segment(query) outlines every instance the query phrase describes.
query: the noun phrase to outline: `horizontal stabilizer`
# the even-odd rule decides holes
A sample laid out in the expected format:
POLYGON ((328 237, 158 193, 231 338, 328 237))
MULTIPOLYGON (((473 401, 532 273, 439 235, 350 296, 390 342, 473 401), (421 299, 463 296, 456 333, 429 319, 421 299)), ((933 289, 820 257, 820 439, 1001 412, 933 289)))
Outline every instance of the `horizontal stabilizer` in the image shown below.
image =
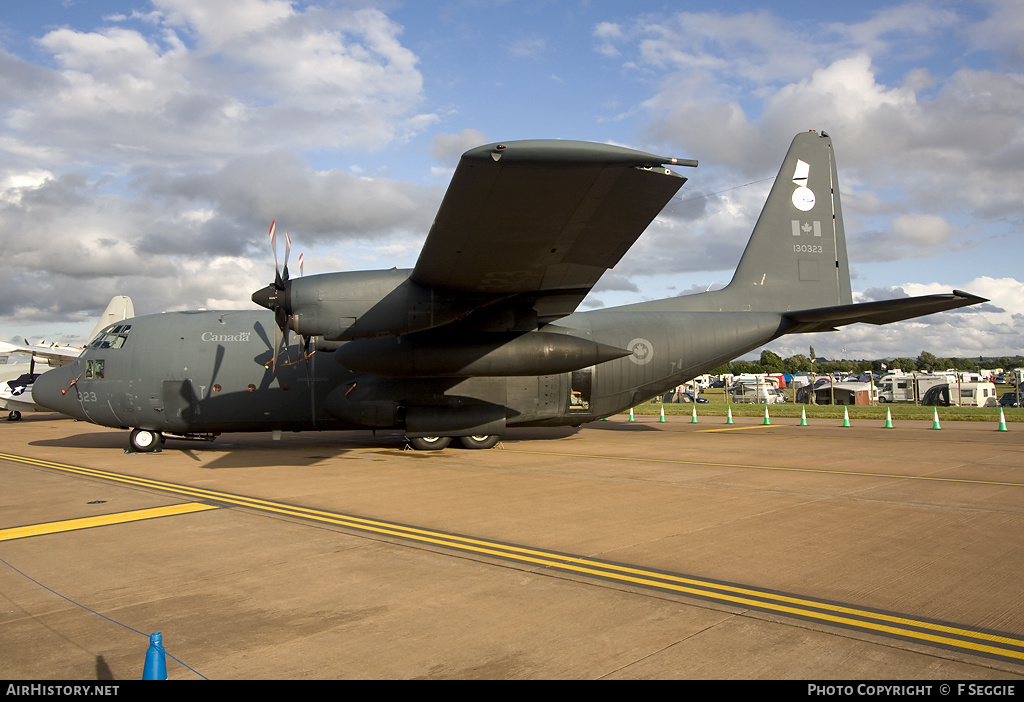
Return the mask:
POLYGON ((879 325, 891 323, 988 301, 987 299, 957 290, 949 294, 940 294, 804 310, 785 313, 784 317, 793 325, 786 329, 787 333, 801 333, 833 330, 837 327, 859 322, 879 325))

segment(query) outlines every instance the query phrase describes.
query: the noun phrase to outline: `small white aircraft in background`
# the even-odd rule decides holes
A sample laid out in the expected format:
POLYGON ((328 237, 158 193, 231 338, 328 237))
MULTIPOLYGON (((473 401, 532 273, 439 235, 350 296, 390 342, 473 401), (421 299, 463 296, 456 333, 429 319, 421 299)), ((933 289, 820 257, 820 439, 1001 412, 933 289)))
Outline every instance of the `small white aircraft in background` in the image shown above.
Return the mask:
MULTIPOLYGON (((25 364, 10 364, 0 367, 0 409, 8 410, 8 421, 16 421, 21 419, 21 413, 25 411, 47 411, 34 403, 31 391, 34 381, 41 374, 35 373, 35 365, 37 360, 45 361, 50 368, 62 366, 78 358, 83 349, 79 347, 54 344, 18 345, 0 341, 0 353, 13 354, 30 354, 28 372, 25 372, 25 364)), ((133 303, 128 296, 114 296, 87 338, 89 342, 105 327, 115 322, 134 317, 133 303)))

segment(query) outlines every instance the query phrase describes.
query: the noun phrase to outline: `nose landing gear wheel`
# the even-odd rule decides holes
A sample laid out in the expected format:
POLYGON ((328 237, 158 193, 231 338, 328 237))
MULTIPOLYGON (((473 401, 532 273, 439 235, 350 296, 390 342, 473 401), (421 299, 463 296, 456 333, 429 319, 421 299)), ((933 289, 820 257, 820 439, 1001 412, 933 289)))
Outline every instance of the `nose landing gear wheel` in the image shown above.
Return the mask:
POLYGON ((142 453, 152 452, 158 449, 163 442, 163 438, 160 432, 135 428, 131 432, 129 438, 129 443, 132 451, 142 453))

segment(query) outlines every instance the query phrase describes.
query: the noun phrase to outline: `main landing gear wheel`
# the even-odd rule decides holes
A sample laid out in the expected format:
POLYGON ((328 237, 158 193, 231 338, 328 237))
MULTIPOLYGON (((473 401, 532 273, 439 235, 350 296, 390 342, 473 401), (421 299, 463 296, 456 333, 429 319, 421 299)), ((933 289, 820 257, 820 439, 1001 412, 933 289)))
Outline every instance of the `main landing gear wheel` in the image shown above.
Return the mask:
POLYGON ((22 419, 22 415, 20 411, 14 410, 9 413, 8 417, 8 421, 18 421, 22 419))
POLYGON ((426 437, 417 437, 408 439, 410 445, 417 450, 441 450, 447 447, 451 441, 451 437, 441 436, 430 436, 426 437))
POLYGON ((462 446, 467 449, 489 449, 494 447, 500 439, 500 435, 475 435, 471 436, 465 436, 457 437, 462 446))
POLYGON ((129 437, 129 441, 131 449, 136 452, 143 453, 153 452, 159 448, 163 442, 163 438, 160 432, 151 430, 139 429, 137 428, 132 430, 129 437))

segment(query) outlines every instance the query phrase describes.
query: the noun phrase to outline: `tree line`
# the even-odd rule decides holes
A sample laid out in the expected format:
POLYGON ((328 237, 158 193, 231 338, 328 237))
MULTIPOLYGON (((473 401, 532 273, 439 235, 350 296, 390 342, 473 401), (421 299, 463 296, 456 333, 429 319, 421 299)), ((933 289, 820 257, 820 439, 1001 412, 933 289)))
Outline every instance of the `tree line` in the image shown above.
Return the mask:
POLYGON ((1024 366, 1024 357, 954 358, 942 358, 924 350, 915 358, 901 358, 870 360, 834 360, 815 358, 814 349, 810 347, 810 355, 798 354, 784 359, 776 353, 766 349, 762 350, 759 361, 736 360, 722 365, 711 371, 712 375, 732 374, 736 375, 756 373, 817 373, 824 374, 836 372, 853 373, 869 372, 882 373, 900 369, 905 372, 924 371, 941 371, 953 368, 966 371, 976 371, 982 368, 999 368, 1010 369, 1024 366))

